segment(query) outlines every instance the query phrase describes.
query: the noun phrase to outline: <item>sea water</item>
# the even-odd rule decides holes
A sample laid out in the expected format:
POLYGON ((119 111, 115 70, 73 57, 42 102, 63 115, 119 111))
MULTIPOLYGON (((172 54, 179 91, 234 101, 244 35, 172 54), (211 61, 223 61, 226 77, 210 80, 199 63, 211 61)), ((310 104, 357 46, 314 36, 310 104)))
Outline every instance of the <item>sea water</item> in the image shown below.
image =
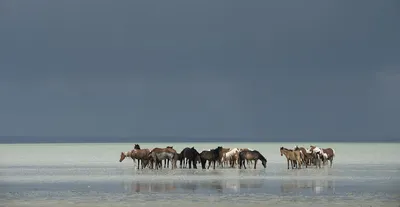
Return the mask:
POLYGON ((400 173, 399 144, 394 143, 236 143, 139 143, 142 148, 148 148, 172 146, 179 152, 186 147, 194 147, 199 151, 219 146, 228 147, 250 148, 260 151, 268 160, 265 170, 259 161, 255 170, 251 164, 247 169, 221 168, 202 170, 200 164, 197 169, 186 169, 136 170, 137 164, 130 159, 119 162, 120 153, 133 149, 133 143, 81 143, 77 144, 0 144, 0 206, 137 206, 176 206, 180 205, 213 206, 334 206, 400 206, 400 173), (315 166, 302 169, 287 169, 286 158, 279 153, 279 147, 293 148, 297 145, 307 147, 312 144, 323 148, 332 147, 336 153, 332 169, 326 166, 318 170, 315 166))

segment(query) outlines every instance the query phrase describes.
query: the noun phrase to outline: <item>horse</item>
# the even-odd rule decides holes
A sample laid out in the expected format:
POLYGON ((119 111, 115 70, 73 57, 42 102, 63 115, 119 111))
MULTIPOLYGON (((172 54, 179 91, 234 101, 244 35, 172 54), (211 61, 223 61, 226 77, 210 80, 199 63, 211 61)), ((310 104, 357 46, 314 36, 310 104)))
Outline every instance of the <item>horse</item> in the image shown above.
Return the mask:
POLYGON ((133 149, 133 150, 126 152, 121 152, 120 158, 119 162, 121 162, 127 157, 131 157, 132 159, 136 159, 138 160, 138 164, 137 169, 139 169, 140 161, 142 164, 142 170, 148 163, 148 156, 150 152, 148 149, 133 149))
POLYGON ((252 151, 241 151, 239 154, 239 168, 240 170, 242 166, 246 169, 247 169, 245 165, 245 160, 254 160, 254 169, 256 169, 257 161, 260 160, 261 160, 263 167, 266 168, 266 165, 267 161, 265 157, 260 153, 256 150, 252 151))
POLYGON ((280 149, 281 157, 284 154, 287 160, 288 170, 289 168, 289 161, 291 162, 292 168, 293 170, 294 168, 294 161, 298 162, 297 163, 297 168, 301 168, 302 158, 301 153, 300 151, 296 151, 292 150, 282 147, 280 149))
POLYGON ((304 148, 305 147, 300 147, 296 146, 294 150, 300 150, 304 156, 303 161, 303 162, 305 165, 307 169, 308 165, 312 165, 313 155, 311 151, 304 148))
MULTIPOLYGON (((165 159, 164 162, 164 168, 169 168, 169 164, 170 160, 169 159, 165 159)), ((165 148, 172 149, 173 149, 173 146, 168 146, 165 148)))
MULTIPOLYGON (((253 149, 247 148, 243 148, 239 149, 241 151, 239 152, 244 151, 255 151, 253 149)), ((247 165, 253 164, 253 160, 247 160, 247 165)))
POLYGON ((322 156, 317 156, 322 160, 324 165, 325 165, 327 160, 330 161, 330 167, 332 167, 333 163, 333 159, 335 156, 335 151, 331 148, 319 148, 315 146, 310 146, 310 152, 311 150, 314 154, 318 154, 318 153, 322 156))
POLYGON ((200 157, 202 168, 203 169, 205 169, 206 162, 208 159, 209 163, 208 168, 206 169, 209 169, 212 161, 213 165, 213 169, 215 169, 216 162, 219 161, 221 150, 222 152, 222 147, 220 146, 215 149, 212 149, 208 151, 205 150, 200 153, 200 157))
POLYGON ((186 165, 186 158, 187 159, 189 163, 189 168, 190 170, 193 162, 193 168, 196 169, 197 169, 197 163, 200 159, 200 155, 196 149, 194 147, 190 148, 186 147, 188 148, 183 149, 180 154, 181 154, 180 160, 182 164, 182 160, 184 160, 185 162, 184 164, 186 165))
POLYGON ((230 148, 222 148, 222 150, 220 152, 218 160, 218 165, 223 167, 223 161, 222 161, 224 154, 230 151, 230 148))
MULTIPOLYGON (((155 169, 158 169, 160 164, 164 160, 168 159, 172 161, 172 169, 176 168, 176 160, 178 159, 178 155, 174 149, 170 148, 154 148, 149 154, 148 156, 152 158, 155 163, 155 169)), ((152 163, 151 165, 153 165, 152 163)))
POLYGON ((179 162, 180 160, 180 168, 186 168, 187 162, 188 161, 184 158, 182 153, 178 153, 178 157, 177 155, 179 162))
POLYGON ((222 159, 222 161, 223 163, 228 162, 231 167, 234 167, 235 162, 236 164, 237 159, 233 159, 236 157, 236 158, 239 156, 234 156, 241 151, 237 148, 234 148, 229 151, 230 152, 225 153, 222 159))

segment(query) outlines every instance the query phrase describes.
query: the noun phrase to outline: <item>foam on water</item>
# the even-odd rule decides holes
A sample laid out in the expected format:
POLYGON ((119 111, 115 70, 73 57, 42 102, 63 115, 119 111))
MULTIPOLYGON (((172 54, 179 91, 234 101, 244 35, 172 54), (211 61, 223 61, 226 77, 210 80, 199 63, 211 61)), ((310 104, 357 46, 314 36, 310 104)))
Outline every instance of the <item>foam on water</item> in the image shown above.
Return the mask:
MULTIPOLYGON (((170 206, 194 204, 198 206, 212 205, 217 206, 239 205, 244 206, 293 206, 294 202, 303 206, 308 205, 329 206, 333 206, 341 204, 345 206, 376 205, 394 206, 399 200, 400 191, 396 187, 400 185, 400 160, 398 154, 399 144, 348 144, 328 143, 314 144, 322 148, 332 147, 336 152, 333 168, 325 167, 319 170, 314 167, 298 170, 287 170, 286 159, 280 156, 279 147, 306 146, 311 144, 288 143, 178 143, 173 145, 177 151, 193 146, 198 149, 208 149, 220 146, 227 147, 252 148, 261 152, 268 160, 266 170, 259 164, 256 169, 218 169, 214 170, 190 169, 163 169, 158 171, 146 169, 137 171, 131 158, 119 163, 120 152, 125 152, 133 148, 133 143, 103 144, 83 144, 32 144, 0 145, 0 203, 9 206, 23 206, 27 205, 52 206, 56 200, 58 206, 118 206, 157 205, 170 206)), ((166 143, 139 144, 143 148, 163 147, 172 144, 166 143)))

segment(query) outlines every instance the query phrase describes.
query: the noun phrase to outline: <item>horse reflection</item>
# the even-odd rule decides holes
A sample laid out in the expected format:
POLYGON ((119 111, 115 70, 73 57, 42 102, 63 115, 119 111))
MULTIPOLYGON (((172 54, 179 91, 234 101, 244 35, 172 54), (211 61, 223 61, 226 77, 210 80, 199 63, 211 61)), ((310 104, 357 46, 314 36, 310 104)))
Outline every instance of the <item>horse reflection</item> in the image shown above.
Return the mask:
POLYGON ((283 181, 281 184, 281 192, 284 193, 297 193, 306 190, 311 190, 311 192, 315 194, 319 194, 325 192, 335 192, 335 182, 332 180, 289 180, 287 181, 283 181))
POLYGON ((258 188, 262 188, 262 187, 264 184, 264 180, 262 179, 248 179, 250 180, 244 179, 246 180, 241 180, 239 181, 240 185, 240 189, 247 189, 258 188))
POLYGON ((217 192, 221 193, 225 190, 224 189, 223 181, 219 180, 206 180, 208 181, 204 181, 200 182, 200 187, 206 189, 216 190, 217 192))
POLYGON ((179 185, 181 189, 182 188, 184 191, 188 192, 186 191, 190 191, 194 192, 198 189, 199 185, 198 181, 186 181, 184 182, 179 185))
POLYGON ((136 180, 131 183, 130 187, 125 187, 125 190, 129 192, 130 193, 149 193, 160 192, 158 193, 168 192, 176 190, 176 184, 172 181, 156 181, 158 180, 152 181, 140 181, 136 180))

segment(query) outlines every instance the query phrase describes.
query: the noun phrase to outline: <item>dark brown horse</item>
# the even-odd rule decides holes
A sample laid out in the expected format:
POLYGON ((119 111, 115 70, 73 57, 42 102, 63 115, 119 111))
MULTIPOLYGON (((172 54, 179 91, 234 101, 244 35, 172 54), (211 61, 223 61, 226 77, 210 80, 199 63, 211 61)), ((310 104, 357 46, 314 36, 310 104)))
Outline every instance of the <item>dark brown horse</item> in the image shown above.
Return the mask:
POLYGON ((220 153, 222 149, 222 147, 220 146, 215 149, 210 149, 212 150, 208 151, 205 150, 200 153, 200 157, 202 168, 203 169, 205 169, 206 161, 209 161, 209 164, 207 169, 209 169, 212 161, 213 165, 213 169, 215 169, 216 162, 219 161, 220 153))
POLYGON ((257 161, 260 160, 261 160, 263 167, 266 168, 266 165, 267 161, 265 157, 260 153, 256 150, 252 151, 241 151, 239 154, 239 168, 240 170, 242 166, 246 169, 247 169, 245 165, 245 160, 254 160, 254 169, 256 169, 257 161))
MULTIPOLYGON (((182 150, 180 154, 181 154, 181 166, 182 164, 182 160, 183 160, 187 159, 189 163, 189 168, 190 170, 193 163, 193 169, 197 169, 197 165, 196 165, 199 160, 200 162, 200 155, 197 150, 193 147, 191 148, 186 148, 182 150)), ((187 162, 183 163, 186 164, 186 163, 187 162)))
POLYGON ((121 152, 120 158, 119 162, 122 162, 126 157, 130 157, 133 159, 137 159, 138 161, 138 165, 137 169, 139 169, 139 166, 141 162, 142 169, 147 165, 148 157, 149 153, 150 153, 149 149, 134 149, 131 151, 125 152, 121 152))

